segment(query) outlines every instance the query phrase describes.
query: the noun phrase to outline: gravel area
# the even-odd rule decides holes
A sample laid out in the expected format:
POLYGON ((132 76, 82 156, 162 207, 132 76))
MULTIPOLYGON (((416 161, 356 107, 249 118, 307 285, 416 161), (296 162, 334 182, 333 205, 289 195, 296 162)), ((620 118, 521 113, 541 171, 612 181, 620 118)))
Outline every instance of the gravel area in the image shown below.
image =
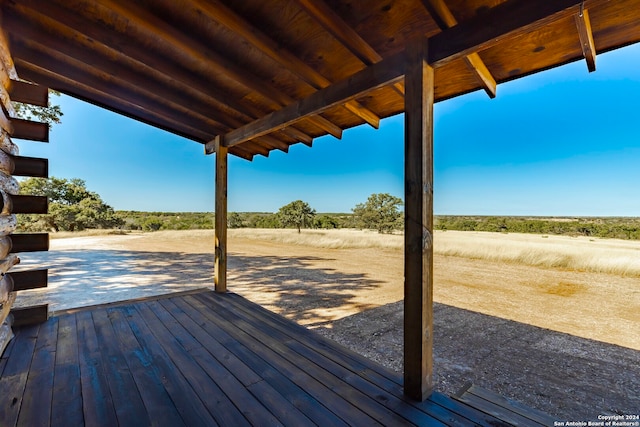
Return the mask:
MULTIPOLYGON (((468 384, 472 383, 557 417, 558 421, 597 421, 598 415, 613 414, 637 415, 640 410, 640 351, 578 337, 437 303, 434 308, 434 371, 438 390, 448 394, 455 393, 468 384)), ((316 328, 316 331, 398 372, 402 372, 402 302, 396 302, 333 322, 330 328, 316 328)))

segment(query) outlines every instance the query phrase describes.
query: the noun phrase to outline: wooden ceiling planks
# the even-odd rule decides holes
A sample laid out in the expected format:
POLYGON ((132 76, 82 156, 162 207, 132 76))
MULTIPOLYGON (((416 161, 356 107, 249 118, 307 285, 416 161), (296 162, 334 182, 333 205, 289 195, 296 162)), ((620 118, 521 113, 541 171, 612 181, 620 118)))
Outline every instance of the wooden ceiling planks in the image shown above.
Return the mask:
MULTIPOLYGON (((3 23, 19 75, 204 144, 217 135, 238 135, 251 124, 286 108, 292 111, 315 93, 342 84, 344 80, 404 50, 408 42, 417 37, 429 37, 431 62, 435 69, 435 99, 440 100, 483 88, 492 97, 496 84, 585 57, 590 69, 594 67, 596 53, 640 41, 640 0, 586 0, 582 6, 579 0, 534 1, 514 0, 291 0, 227 2, 196 0, 141 0, 134 3, 123 0, 2 0, 3 23), (498 26, 503 33, 496 39, 490 32, 498 26), (478 36, 490 41, 476 44, 478 36), (537 13, 540 19, 524 22, 537 13)), ((311 146, 314 138, 328 133, 340 138, 343 129, 367 122, 377 127, 379 119, 404 111, 404 89, 401 78, 357 94, 343 102, 334 103, 319 114, 300 114, 287 122, 229 148, 229 152, 249 159, 258 154, 267 155, 273 148, 287 152, 290 145, 300 142, 311 146)))

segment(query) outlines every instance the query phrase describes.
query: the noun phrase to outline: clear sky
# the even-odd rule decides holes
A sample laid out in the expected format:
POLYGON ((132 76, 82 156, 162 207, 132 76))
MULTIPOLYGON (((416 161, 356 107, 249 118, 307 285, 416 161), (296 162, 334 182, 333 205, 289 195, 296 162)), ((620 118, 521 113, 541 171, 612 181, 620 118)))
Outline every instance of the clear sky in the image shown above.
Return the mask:
MULTIPOLYGON (((436 214, 595 216, 640 216, 640 44, 596 56, 597 71, 589 74, 584 60, 498 86, 498 97, 492 100, 480 91, 435 105, 435 167, 434 208, 436 214)), ((98 192, 106 202, 118 210, 162 211, 213 211, 214 156, 205 156, 201 145, 65 96, 52 99, 62 106, 64 123, 54 126, 49 144, 17 140, 22 155, 49 158, 50 176, 85 179, 89 189, 98 192)), ((403 115, 383 120, 378 131, 366 125, 344 131, 342 141, 329 136, 314 140, 313 149, 298 143, 286 153, 275 151, 267 158, 257 155, 252 162, 231 156, 229 163, 229 210, 273 212, 290 201, 303 199, 319 212, 346 212, 373 193, 386 192, 403 197, 403 115)))

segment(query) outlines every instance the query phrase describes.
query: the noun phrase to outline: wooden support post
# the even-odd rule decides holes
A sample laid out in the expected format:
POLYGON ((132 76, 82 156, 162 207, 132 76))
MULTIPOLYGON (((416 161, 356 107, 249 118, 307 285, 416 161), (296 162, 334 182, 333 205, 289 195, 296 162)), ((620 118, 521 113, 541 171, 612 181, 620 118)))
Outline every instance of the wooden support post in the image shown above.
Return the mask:
POLYGON ((227 262, 227 162, 228 148, 223 146, 221 136, 216 136, 214 143, 216 155, 215 194, 215 274, 214 279, 216 292, 226 292, 227 288, 226 284, 227 262))
POLYGON ((405 264, 404 313, 404 393, 410 398, 421 401, 425 399, 431 394, 433 387, 432 373, 433 367, 432 342, 433 332, 433 128, 434 74, 433 68, 427 64, 427 43, 417 42, 407 47, 407 64, 405 78, 405 264))

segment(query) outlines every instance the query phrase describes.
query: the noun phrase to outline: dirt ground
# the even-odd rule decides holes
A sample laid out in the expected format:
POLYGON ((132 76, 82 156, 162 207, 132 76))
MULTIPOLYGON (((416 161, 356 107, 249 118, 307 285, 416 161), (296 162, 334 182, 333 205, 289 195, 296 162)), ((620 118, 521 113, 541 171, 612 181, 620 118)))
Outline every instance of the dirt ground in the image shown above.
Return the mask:
MULTIPOLYGON (((639 414, 640 408, 640 278, 532 267, 454 257, 435 256, 434 368, 439 390, 453 394, 469 381, 551 414, 563 421, 596 421, 599 414, 639 414)), ((229 244, 229 290, 311 328, 396 370, 402 371, 403 254, 399 249, 326 249, 231 237, 229 244)), ((212 285, 212 233, 164 232, 143 235, 84 237, 53 240, 50 253, 24 254, 21 269, 43 264, 51 269, 48 290, 22 293, 15 305, 49 302, 51 311, 212 285)))

